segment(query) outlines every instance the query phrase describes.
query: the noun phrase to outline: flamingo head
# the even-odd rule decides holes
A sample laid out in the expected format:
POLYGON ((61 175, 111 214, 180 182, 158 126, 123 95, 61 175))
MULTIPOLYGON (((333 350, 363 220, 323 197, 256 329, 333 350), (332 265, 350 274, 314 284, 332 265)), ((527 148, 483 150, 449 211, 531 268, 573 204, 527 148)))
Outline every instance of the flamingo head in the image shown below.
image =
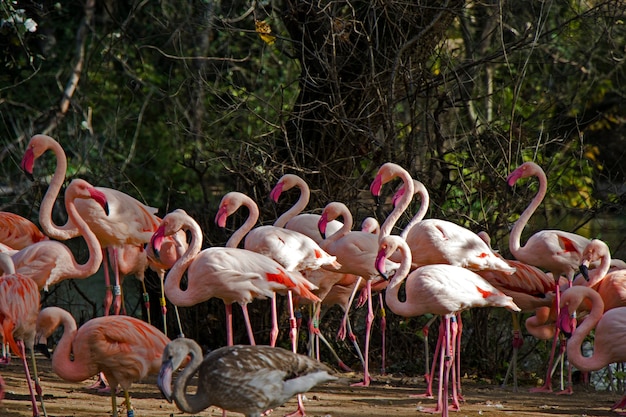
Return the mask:
POLYGON ((270 198, 276 203, 277 203, 283 190, 285 184, 283 180, 281 179, 274 187, 271 191, 270 194, 270 198))
POLYGON ((151 238, 150 243, 151 248, 152 246, 152 251, 154 255, 157 260, 159 259, 159 252, 163 243, 165 237, 165 233, 166 223, 162 222, 155 232, 151 238))
POLYGON ((382 176, 379 172, 373 181, 370 186, 370 190, 373 196, 378 197, 380 196, 383 183, 382 176))
POLYGON ((524 163, 519 166, 512 172, 508 175, 507 180, 507 184, 511 187, 520 179, 529 177, 537 174, 537 171, 541 169, 536 163, 529 161, 524 163))
POLYGON ((556 325, 567 338, 571 337, 573 333, 575 327, 576 317, 576 311, 572 312, 569 311, 568 305, 565 306, 565 308, 561 308, 557 321, 556 325))
POLYGON ((34 161, 41 156, 51 146, 51 142, 55 142, 54 139, 46 135, 39 134, 33 136, 30 140, 21 162, 20 165, 21 169, 25 172, 30 179, 33 180, 34 161))

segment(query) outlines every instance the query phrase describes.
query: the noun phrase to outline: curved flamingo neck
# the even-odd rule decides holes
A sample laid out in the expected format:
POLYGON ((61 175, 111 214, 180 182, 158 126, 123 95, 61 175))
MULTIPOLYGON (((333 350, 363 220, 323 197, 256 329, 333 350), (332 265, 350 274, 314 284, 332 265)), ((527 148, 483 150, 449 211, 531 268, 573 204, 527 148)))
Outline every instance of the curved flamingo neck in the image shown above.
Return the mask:
POLYGON ((380 228, 379 241, 385 236, 389 235, 398 220, 402 214, 409 206, 414 194, 414 182, 412 178, 405 169, 400 169, 394 177, 399 177, 403 182, 405 190, 401 198, 396 203, 394 208, 384 221, 380 228))
MULTIPOLYGON (((607 365, 606 360, 598 353, 598 349, 595 350, 593 355, 589 357, 583 356, 581 351, 582 343, 589 334, 591 330, 595 327, 602 317, 604 309, 604 304, 600 295, 595 291, 587 288, 583 296, 570 303, 568 309, 571 315, 579 307, 584 298, 588 298, 592 304, 591 311, 582 323, 574 331, 567 344, 567 354, 571 363, 575 363, 577 368, 584 372, 594 370, 600 369, 607 365)), ((567 296, 564 294, 563 299, 567 296)))
POLYGON ((326 238, 322 243, 322 247, 325 247, 330 244, 337 241, 346 235, 352 232, 353 221, 353 217, 350 211, 346 205, 342 203, 336 202, 332 203, 337 211, 336 215, 332 218, 328 218, 329 223, 339 217, 342 217, 343 221, 341 228, 331 235, 326 238))
POLYGON ((67 162, 66 155, 61 145, 57 142, 53 140, 47 140, 47 150, 51 150, 55 156, 56 160, 56 167, 52 178, 40 206, 39 221, 43 230, 49 237, 59 240, 67 240, 78 236, 80 233, 69 218, 65 225, 59 226, 52 221, 52 214, 54 205, 64 182, 67 169, 67 162))
POLYGON ((294 176, 296 180, 295 187, 299 188, 300 192, 300 196, 294 205, 288 210, 284 213, 275 221, 273 225, 277 227, 284 227, 287 223, 290 220, 302 212, 307 205, 310 199, 310 190, 308 186, 304 180, 300 177, 294 176))
POLYGON ((509 237, 509 249, 512 255, 519 259, 520 250, 522 249, 521 244, 521 238, 522 232, 529 220, 543 200, 547 190, 547 178, 543 170, 538 167, 534 172, 534 176, 536 176, 539 182, 539 188, 537 193, 530 203, 520 216, 514 225, 509 237))
POLYGON ((181 372, 173 385, 173 397, 178 407, 185 412, 194 414, 202 411, 212 404, 210 397, 210 390, 202 392, 197 391, 195 394, 187 394, 187 388, 193 376, 201 366, 203 359, 202 353, 199 347, 191 343, 187 343, 188 353, 191 357, 190 361, 181 372))
POLYGON ((89 259, 83 264, 78 264, 73 256, 72 258, 75 271, 72 278, 86 278, 96 273, 103 261, 103 255, 101 246, 96 236, 91 230, 87 224, 79 214, 75 206, 75 199, 66 194, 65 203, 68 216, 68 224, 71 222, 79 233, 84 239, 89 251, 89 259))
MULTIPOLYGON (((404 239, 398 238, 399 239, 394 239, 397 244, 397 249, 401 255, 401 262, 399 267, 396 271, 386 289, 385 300, 391 310, 396 314, 404 317, 413 316, 415 311, 415 307, 408 304, 410 303, 400 301, 398 295, 401 284, 407 277, 410 271, 411 263, 412 262, 410 249, 404 239)), ((408 293, 406 299, 409 300, 408 293)), ((388 252, 393 253, 393 251, 388 252)))
POLYGON ((425 216, 429 208, 429 194, 425 186, 420 182, 414 179, 414 193, 420 196, 420 207, 418 211, 409 222, 402 231, 400 235, 405 241, 409 232, 413 226, 421 221, 425 216))
POLYGON ((164 291, 171 303, 180 306, 185 306, 189 304, 187 295, 187 291, 183 291, 180 287, 180 283, 183 275, 193 261, 200 252, 202 243, 202 232, 200 227, 192 218, 187 217, 183 225, 182 229, 190 231, 191 236, 191 240, 187 249, 175 263, 167 274, 164 286, 164 291))
POLYGON ((238 247, 241 242, 246 234, 255 226, 258 220, 259 216, 259 210, 257 204, 249 197, 241 193, 241 199, 240 206, 245 206, 250 211, 246 220, 231 236, 228 240, 225 246, 227 247, 234 248, 238 247))
POLYGON ((77 359, 81 352, 73 352, 72 348, 77 332, 77 325, 70 313, 60 308, 52 307, 48 308, 55 308, 54 313, 59 320, 58 324, 55 328, 59 325, 63 325, 63 334, 56 347, 52 356, 52 368, 57 375, 65 380, 79 382, 91 377, 97 373, 97 369, 95 372, 77 359))

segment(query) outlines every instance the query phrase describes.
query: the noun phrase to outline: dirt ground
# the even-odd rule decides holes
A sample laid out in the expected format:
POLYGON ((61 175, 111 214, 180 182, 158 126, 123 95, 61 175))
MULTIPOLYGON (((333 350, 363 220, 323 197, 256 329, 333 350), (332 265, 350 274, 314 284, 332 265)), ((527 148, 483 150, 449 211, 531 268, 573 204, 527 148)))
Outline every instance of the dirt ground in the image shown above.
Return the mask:
MULTIPOLYGON (((307 416, 341 417, 396 416, 400 417, 433 415, 419 411, 422 408, 435 407, 436 399, 415 398, 410 395, 424 393, 425 385, 423 378, 403 378, 391 375, 374 375, 375 380, 370 387, 350 387, 351 383, 360 381, 361 374, 343 373, 339 382, 319 387, 306 394, 305 403, 307 416)), ((543 417, 580 416, 617 416, 616 412, 610 411, 611 405, 621 397, 619 393, 596 392, 579 386, 575 387, 575 394, 569 396, 550 394, 530 394, 527 387, 523 387, 515 394, 511 389, 464 380, 462 389, 465 401, 458 412, 450 412, 451 416, 467 417, 482 416, 536 416, 543 417)), ((111 415, 110 394, 97 393, 87 388, 94 380, 81 383, 69 383, 61 380, 50 370, 50 361, 41 355, 37 359, 43 388, 45 405, 48 417, 105 417, 111 415)), ((32 417, 32 411, 21 363, 14 359, 8 366, 0 366, 0 373, 5 381, 6 396, 0 405, 0 417, 32 417)), ((156 386, 154 376, 143 382, 135 384, 130 388, 136 417, 184 416, 173 404, 166 403, 156 386)), ((271 416, 281 416, 294 410, 296 403, 292 400, 284 406, 273 411, 271 416)), ((221 409, 211 408, 197 415, 206 416, 221 416, 221 409)), ((123 405, 123 395, 118 394, 119 416, 127 415, 123 405)), ((239 414, 227 413, 234 416, 239 414)))

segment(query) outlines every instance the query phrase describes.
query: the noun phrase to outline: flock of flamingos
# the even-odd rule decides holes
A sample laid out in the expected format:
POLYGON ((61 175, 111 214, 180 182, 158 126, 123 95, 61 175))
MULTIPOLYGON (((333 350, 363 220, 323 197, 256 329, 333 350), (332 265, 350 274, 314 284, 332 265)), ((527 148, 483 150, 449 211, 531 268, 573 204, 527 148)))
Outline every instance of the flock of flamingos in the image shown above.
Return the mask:
MULTIPOLYGON (((445 415, 460 408, 460 363, 461 311, 477 307, 503 307, 513 312, 514 356, 521 343, 518 311, 535 313, 526 322, 526 329, 537 337, 554 340, 545 384, 537 391, 552 391, 551 376, 556 354, 559 338, 566 334, 568 363, 585 372, 603 368, 611 363, 626 361, 626 284, 626 269, 621 261, 612 260, 606 243, 559 230, 543 230, 532 235, 522 247, 520 241, 524 227, 545 196, 548 181, 541 167, 526 161, 509 174, 506 182, 513 187, 519 179, 537 177, 539 191, 511 230, 509 248, 516 260, 506 260, 490 248, 488 236, 441 219, 425 219, 429 202, 426 188, 397 163, 381 165, 369 189, 378 197, 384 185, 398 178, 403 182, 393 198, 393 210, 381 225, 364 222, 362 230, 353 230, 353 218, 344 203, 330 202, 319 215, 303 213, 309 201, 309 190, 302 178, 286 173, 269 194, 275 202, 290 188, 300 188, 299 201, 271 225, 257 226, 259 211, 254 201, 242 193, 230 192, 222 198, 214 222, 224 228, 229 216, 245 205, 250 215, 223 247, 202 248, 202 232, 197 222, 180 208, 160 219, 156 210, 119 191, 94 186, 78 178, 68 183, 63 196, 68 219, 63 226, 52 222, 53 207, 65 181, 67 162, 62 146, 46 134, 31 137, 20 166, 31 177, 36 160, 49 150, 56 156, 56 168, 40 207, 38 222, 43 232, 27 219, 4 211, 0 215, 0 329, 3 351, 1 362, 8 363, 11 352, 23 361, 34 416, 47 416, 33 350, 62 325, 63 333, 51 355, 53 372, 66 381, 79 382, 95 376, 111 390, 112 416, 118 416, 117 389, 122 388, 127 417, 134 417, 129 392, 132 383, 158 373, 157 385, 165 397, 184 412, 197 413, 211 406, 257 417, 297 396, 299 405, 291 415, 305 415, 301 394, 319 384, 337 379, 336 373, 317 359, 296 353, 296 308, 303 303, 313 304, 319 316, 321 303, 340 304, 346 313, 340 335, 350 332, 347 314, 355 295, 362 290, 367 307, 362 387, 371 384, 368 364, 370 331, 373 318, 371 291, 378 292, 393 313, 407 318, 428 313, 442 317, 432 368, 427 370, 427 395, 432 397, 432 382, 438 380, 437 405, 423 411, 445 415), (171 341, 164 332, 139 319, 121 314, 120 276, 134 274, 141 280, 147 267, 159 273, 163 294, 174 306, 191 306, 217 296, 226 306, 227 345, 204 356, 196 341, 182 337, 171 341), (102 264, 105 274, 105 316, 94 318, 78 327, 72 315, 57 306, 40 309, 40 292, 66 279, 81 279, 93 276, 102 264), (256 346, 246 306, 255 299, 270 299, 273 325, 268 346, 256 346), (291 352, 274 346, 279 332, 275 294, 289 297, 291 352), (238 303, 242 309, 250 345, 233 345, 232 305, 238 303), (89 249, 90 259, 80 265, 63 241, 81 235, 89 249), (422 206, 398 236, 393 234, 394 226, 417 194, 422 206), (594 355, 585 358, 581 353, 581 342, 595 328, 594 355), (194 374, 199 374, 195 394, 185 392, 194 374), (26 351, 31 351, 33 376, 29 369, 26 351), (188 282, 184 291, 179 284, 185 274, 188 282), (406 297, 397 296, 404 282, 406 297)), ((560 387, 567 393, 572 393, 571 374, 567 385, 560 387)), ((626 396, 611 408, 626 407, 626 396)), ((0 401, 5 385, 0 377, 0 401)))

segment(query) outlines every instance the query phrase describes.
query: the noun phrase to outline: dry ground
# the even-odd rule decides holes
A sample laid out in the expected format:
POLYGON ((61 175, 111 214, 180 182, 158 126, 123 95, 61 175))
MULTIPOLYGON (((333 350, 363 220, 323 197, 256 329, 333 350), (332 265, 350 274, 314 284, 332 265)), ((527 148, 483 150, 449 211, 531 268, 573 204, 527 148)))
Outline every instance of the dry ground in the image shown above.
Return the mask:
MULTIPOLYGON (((402 378, 394 376, 376 376, 376 381, 369 387, 351 387, 350 383, 359 381, 359 374, 344 374, 340 382, 318 388, 306 395, 307 416, 342 417, 393 416, 404 417, 426 416, 431 415, 419 411, 420 407, 431 407, 435 405, 435 399, 413 398, 409 395, 423 392, 425 387, 422 378, 402 378)), ((575 416, 617 416, 608 408, 621 397, 618 393, 595 392, 576 386, 574 395, 568 396, 549 394, 528 394, 528 387, 521 388, 518 393, 492 385, 486 385, 467 380, 463 384, 463 393, 465 400, 459 412, 452 412, 450 416, 469 417, 529 416, 550 417, 575 416)), ((41 355, 38 360, 48 417, 106 417, 111 415, 109 394, 96 393, 86 388, 94 380, 81 383, 69 383, 62 381, 51 372, 49 360, 41 355)), ((0 367, 0 372, 6 383, 6 395, 0 406, 0 417, 32 417, 27 388, 20 363, 14 359, 10 365, 0 367)), ((132 386, 132 394, 135 416, 143 417, 184 416, 177 408, 163 399, 155 384, 155 376, 132 386)), ((281 416, 295 409, 295 401, 291 400, 287 405, 273 411, 272 416, 281 416)), ((206 416, 221 416, 221 411, 214 407, 197 415, 206 416)), ((125 410, 120 406, 120 415, 125 417, 125 410)), ((123 404, 123 396, 119 395, 118 404, 123 404)), ((239 415, 234 413, 228 413, 229 417, 239 415)))

